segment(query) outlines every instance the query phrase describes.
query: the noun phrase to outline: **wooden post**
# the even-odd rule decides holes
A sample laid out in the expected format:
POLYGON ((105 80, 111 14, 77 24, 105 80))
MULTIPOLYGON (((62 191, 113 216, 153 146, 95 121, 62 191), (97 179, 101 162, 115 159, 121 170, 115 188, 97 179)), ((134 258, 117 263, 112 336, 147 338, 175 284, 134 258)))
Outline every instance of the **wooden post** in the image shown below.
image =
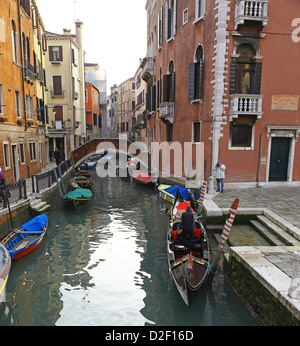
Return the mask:
POLYGON ((204 180, 200 189, 200 197, 197 213, 197 215, 201 215, 202 210, 203 206, 203 204, 206 192, 207 184, 206 180, 205 182, 204 180))

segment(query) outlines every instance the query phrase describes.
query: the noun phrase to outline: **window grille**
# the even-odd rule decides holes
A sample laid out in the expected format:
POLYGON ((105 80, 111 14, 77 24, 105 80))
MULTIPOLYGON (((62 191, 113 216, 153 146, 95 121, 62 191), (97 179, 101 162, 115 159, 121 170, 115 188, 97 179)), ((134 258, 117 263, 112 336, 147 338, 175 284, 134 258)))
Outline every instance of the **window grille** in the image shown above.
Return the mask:
POLYGON ((231 146, 234 147, 251 147, 252 137, 252 125, 250 124, 231 124, 231 146))

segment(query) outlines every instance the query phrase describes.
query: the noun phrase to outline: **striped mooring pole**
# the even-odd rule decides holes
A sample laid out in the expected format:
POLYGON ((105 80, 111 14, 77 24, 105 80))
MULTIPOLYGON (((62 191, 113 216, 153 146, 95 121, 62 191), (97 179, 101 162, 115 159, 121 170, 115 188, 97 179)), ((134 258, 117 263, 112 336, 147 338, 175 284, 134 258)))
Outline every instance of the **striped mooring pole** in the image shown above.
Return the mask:
POLYGON ((233 203, 230 209, 229 210, 220 241, 214 257, 213 263, 211 267, 211 275, 209 275, 213 278, 216 272, 220 258, 221 255, 225 244, 229 236, 236 214, 239 202, 239 199, 236 198, 233 203))

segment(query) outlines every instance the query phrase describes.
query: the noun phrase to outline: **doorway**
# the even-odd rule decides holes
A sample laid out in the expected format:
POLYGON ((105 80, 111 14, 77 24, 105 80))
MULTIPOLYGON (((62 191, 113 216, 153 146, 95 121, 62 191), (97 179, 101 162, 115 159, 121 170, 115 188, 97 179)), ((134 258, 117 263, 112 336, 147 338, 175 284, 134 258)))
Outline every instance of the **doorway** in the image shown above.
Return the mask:
POLYGON ((271 151, 270 162, 270 166, 269 181, 287 181, 288 177, 288 170, 290 150, 290 138, 282 137, 273 137, 272 140, 271 151))

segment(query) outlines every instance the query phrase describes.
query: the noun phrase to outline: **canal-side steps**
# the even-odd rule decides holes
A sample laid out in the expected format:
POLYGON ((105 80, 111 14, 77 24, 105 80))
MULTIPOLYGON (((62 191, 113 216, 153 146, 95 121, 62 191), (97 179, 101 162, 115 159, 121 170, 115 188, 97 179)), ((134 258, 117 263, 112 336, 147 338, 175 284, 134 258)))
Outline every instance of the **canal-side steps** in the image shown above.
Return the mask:
POLYGON ((42 202, 41 198, 35 197, 30 199, 30 206, 34 214, 42 214, 50 210, 51 206, 46 203, 47 202, 42 202))
POLYGON ((257 215, 256 220, 249 220, 251 226, 264 238, 272 245, 277 246, 299 246, 300 242, 291 234, 290 234, 283 228, 287 228, 283 225, 281 226, 277 224, 272 220, 268 216, 268 214, 264 215, 257 215))

